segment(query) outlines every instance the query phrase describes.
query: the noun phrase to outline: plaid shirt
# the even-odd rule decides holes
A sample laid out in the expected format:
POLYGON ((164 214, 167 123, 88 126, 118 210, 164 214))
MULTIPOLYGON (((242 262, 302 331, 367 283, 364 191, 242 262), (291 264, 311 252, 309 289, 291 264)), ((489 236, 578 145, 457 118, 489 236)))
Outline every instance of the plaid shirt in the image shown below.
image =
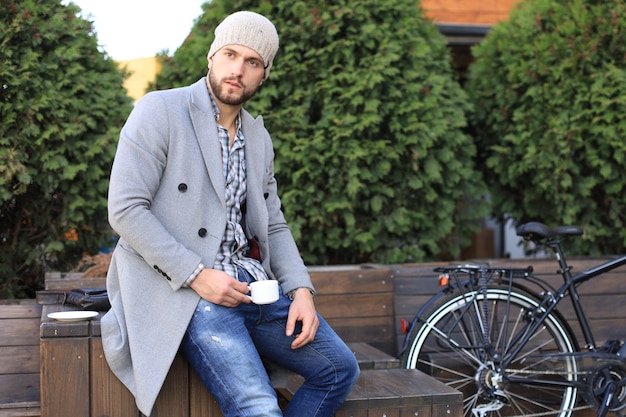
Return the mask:
MULTIPOLYGON (((233 277, 237 278, 237 266, 240 266, 250 273, 256 280, 265 280, 267 276, 261 264, 257 260, 244 256, 248 248, 248 241, 242 226, 243 215, 241 209, 241 205, 246 199, 247 184, 246 177, 245 150, 244 146, 245 140, 241 127, 241 119, 238 115, 236 122, 236 134, 233 144, 230 148, 228 131, 218 124, 218 134, 222 150, 222 159, 225 184, 225 194, 227 214, 227 222, 221 245, 213 266, 214 269, 222 270, 233 277)), ((219 109, 210 94, 212 104, 215 112, 216 122, 219 118, 219 109)))

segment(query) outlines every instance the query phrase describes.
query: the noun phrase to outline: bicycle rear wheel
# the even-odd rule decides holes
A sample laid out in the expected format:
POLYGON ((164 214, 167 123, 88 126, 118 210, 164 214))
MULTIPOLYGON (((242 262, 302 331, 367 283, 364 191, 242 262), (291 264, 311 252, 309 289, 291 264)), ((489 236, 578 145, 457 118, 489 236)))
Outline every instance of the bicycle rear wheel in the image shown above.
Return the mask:
POLYGON ((410 333, 408 347, 400 358, 404 367, 420 369, 464 394, 464 417, 554 415, 560 417, 569 417, 576 402, 577 389, 568 382, 576 381, 576 362, 573 355, 566 355, 576 350, 576 344, 568 327, 558 315, 550 313, 542 325, 538 327, 507 367, 502 369, 502 359, 507 358, 518 342, 517 337, 528 332, 528 327, 536 312, 541 310, 540 301, 528 292, 515 288, 510 293, 508 288, 489 286, 485 291, 473 290, 463 293, 452 293, 441 298, 425 313, 410 333))

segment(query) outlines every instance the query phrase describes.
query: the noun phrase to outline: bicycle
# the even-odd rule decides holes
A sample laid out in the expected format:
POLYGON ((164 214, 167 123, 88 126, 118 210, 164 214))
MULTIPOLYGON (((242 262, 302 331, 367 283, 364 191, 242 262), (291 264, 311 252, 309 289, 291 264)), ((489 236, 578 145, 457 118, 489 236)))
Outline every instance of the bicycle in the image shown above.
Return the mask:
POLYGON ((446 287, 422 306, 411 323, 399 356, 403 367, 419 369, 463 393, 463 412, 465 417, 528 416, 556 415, 560 417, 569 417, 574 411, 591 408, 597 409, 597 416, 604 417, 610 411, 620 416, 626 404, 626 343, 620 346, 619 341, 611 341, 597 348, 591 328, 582 307, 577 290, 579 285, 626 263, 625 255, 573 275, 560 243, 567 238, 582 235, 582 230, 575 226, 549 227, 537 221, 519 226, 517 235, 554 251, 564 283, 558 288, 553 288, 544 280, 533 276, 533 268, 493 268, 486 265, 464 265, 435 268, 446 287), (583 335, 585 349, 581 350, 571 328, 556 308, 565 297, 570 299, 583 335))

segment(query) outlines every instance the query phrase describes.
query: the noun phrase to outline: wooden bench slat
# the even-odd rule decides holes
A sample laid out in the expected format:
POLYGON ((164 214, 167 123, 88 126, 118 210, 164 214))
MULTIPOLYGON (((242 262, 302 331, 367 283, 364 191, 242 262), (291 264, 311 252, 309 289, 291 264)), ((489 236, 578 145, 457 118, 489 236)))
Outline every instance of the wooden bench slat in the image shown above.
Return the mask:
POLYGON ((14 318, 12 319, 0 319, 0 345, 7 346, 34 345, 38 345, 39 341, 38 335, 39 331, 39 319, 31 318, 14 318))
POLYGON ((25 346, 0 346, 0 374, 12 374, 31 373, 38 374, 40 364, 39 345, 25 346))
POLYGON ((0 319, 32 318, 37 319, 41 317, 41 306, 37 304, 35 300, 29 299, 22 300, 0 300, 0 319))
POLYGON ((393 293, 387 293, 385 294, 367 294, 323 296, 315 296, 315 303, 317 311, 326 319, 349 317, 368 317, 387 316, 393 309, 393 293))
POLYGON ((5 404, 0 404, 0 417, 40 417, 41 415, 40 405, 39 401, 34 401, 32 402, 25 402, 5 404))
POLYGON ((0 375, 0 404, 10 404, 26 402, 34 402, 40 400, 39 395, 40 392, 39 387, 39 373, 26 373, 22 374, 10 374, 0 375))
POLYGON ((332 271, 325 270, 321 272, 314 267, 309 269, 310 276, 318 295, 335 294, 344 294, 349 295, 367 293, 393 293, 393 275, 391 269, 387 268, 377 269, 365 269, 357 268, 345 270, 340 269, 332 271))
POLYGON ((78 288, 83 288, 104 287, 106 284, 106 277, 83 277, 81 273, 67 273, 52 272, 46 273, 45 282, 45 290, 68 290, 78 288))

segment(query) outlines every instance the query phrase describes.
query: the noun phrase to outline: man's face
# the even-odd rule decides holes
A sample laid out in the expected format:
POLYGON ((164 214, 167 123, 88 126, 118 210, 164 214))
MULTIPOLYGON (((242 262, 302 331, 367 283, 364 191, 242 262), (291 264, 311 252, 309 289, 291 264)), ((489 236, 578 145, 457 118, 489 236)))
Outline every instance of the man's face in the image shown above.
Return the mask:
POLYGON ((230 105, 242 105, 256 93, 264 78, 265 70, 262 58, 253 50, 247 47, 239 45, 227 45, 210 58, 209 65, 209 85, 216 99, 225 104, 230 105))

